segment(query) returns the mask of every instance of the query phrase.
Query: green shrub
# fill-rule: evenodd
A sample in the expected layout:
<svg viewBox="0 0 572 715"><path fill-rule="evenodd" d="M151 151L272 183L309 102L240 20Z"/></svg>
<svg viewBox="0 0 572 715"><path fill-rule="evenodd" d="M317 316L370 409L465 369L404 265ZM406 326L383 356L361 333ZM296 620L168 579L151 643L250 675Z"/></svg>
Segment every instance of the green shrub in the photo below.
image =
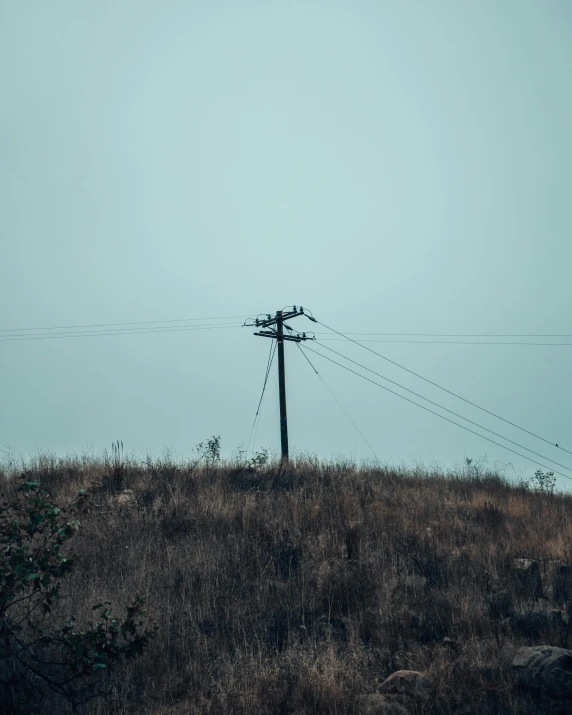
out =
<svg viewBox="0 0 572 715"><path fill-rule="evenodd" d="M146 627L142 599L137 596L130 605L123 619L111 618L110 602L96 604L92 608L96 621L91 624L77 624L73 615L58 626L52 613L53 606L60 598L61 579L73 569L73 561L65 552L65 547L80 525L77 515L87 507L87 494L81 491L76 501L66 507L56 506L41 489L39 481L27 481L23 481L7 498L3 493L0 508L0 547L3 553L0 568L0 711L7 714L30 715L42 712L47 698L57 694L62 700L62 706L76 713L79 706L105 693L105 676L121 658L134 658L144 650L152 634Z"/></svg>
<svg viewBox="0 0 572 715"><path fill-rule="evenodd" d="M556 478L553 472L542 472L542 470L536 470L533 476L530 480L530 485L537 490L546 494L552 494L556 485Z"/></svg>

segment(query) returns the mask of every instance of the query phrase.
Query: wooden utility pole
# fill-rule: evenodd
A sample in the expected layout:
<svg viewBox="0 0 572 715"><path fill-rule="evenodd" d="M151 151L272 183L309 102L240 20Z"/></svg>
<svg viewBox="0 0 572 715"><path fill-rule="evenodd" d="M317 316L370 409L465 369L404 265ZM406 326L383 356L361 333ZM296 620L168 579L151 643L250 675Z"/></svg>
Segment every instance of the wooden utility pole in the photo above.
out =
<svg viewBox="0 0 572 715"><path fill-rule="evenodd" d="M276 316L276 332L278 359L279 400L280 416L280 425L281 447L282 460L286 462L289 458L287 421L286 398L285 373L284 348L284 339L282 311L277 311Z"/></svg>
<svg viewBox="0 0 572 715"><path fill-rule="evenodd" d="M316 338L305 333L295 333L283 322L292 318L303 315L316 322L312 316L305 313L303 308L294 306L290 309L278 310L273 318L269 313L265 319L256 318L254 322L245 324L267 329L253 334L277 340L278 361L279 399L280 417L280 430L282 462L287 462L289 458L286 398L285 368L284 341L300 342ZM285 326L289 332L284 334Z"/></svg>

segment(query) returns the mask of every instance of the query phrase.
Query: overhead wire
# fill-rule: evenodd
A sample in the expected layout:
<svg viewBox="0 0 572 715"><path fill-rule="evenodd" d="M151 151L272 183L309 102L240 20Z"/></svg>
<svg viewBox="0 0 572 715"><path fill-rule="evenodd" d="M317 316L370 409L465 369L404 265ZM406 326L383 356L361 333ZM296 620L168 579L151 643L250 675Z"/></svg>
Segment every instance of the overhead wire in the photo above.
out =
<svg viewBox="0 0 572 715"><path fill-rule="evenodd" d="M557 343L514 341L468 341L448 340L444 341L436 340L424 340L384 339L380 340L374 339L361 339L360 342L387 343L429 344L472 345L510 345L545 346L572 346L572 342L566 343ZM321 341L341 341L344 339L330 338L322 338Z"/></svg>
<svg viewBox="0 0 572 715"><path fill-rule="evenodd" d="M143 321L132 321L113 323L78 325L72 325L45 327L27 328L0 329L0 333L5 332L19 332L43 330L64 330L80 328L109 327L126 325L160 324L162 323L187 322L223 320L236 319L249 317L249 315L234 315L230 316L225 316L198 318L171 319L167 320Z"/></svg>
<svg viewBox="0 0 572 715"><path fill-rule="evenodd" d="M110 336L123 335L134 335L171 332L181 332L235 328L241 327L240 323L225 323L221 324L193 326L183 326L161 327L145 329L140 328L110 331L74 332L43 334L39 334L33 335L0 337L0 342L17 342L35 340L44 340Z"/></svg>
<svg viewBox="0 0 572 715"><path fill-rule="evenodd" d="M444 420L453 424L494 444L531 462L563 477L572 480L572 477L552 468L514 450L459 423L424 406L405 396L400 394L344 365L306 346L306 349L335 364L365 380L398 397L417 406L426 411L439 417Z"/></svg>
<svg viewBox="0 0 572 715"><path fill-rule="evenodd" d="M260 424L260 420L259 413L262 403L265 392L266 385L270 372L273 363L274 357L276 350L276 344L274 344L272 348L271 356L267 368L266 377L257 411L257 414L255 418L256 424L254 435L252 443L252 451L254 451L258 430Z"/></svg>
<svg viewBox="0 0 572 715"><path fill-rule="evenodd" d="M494 431L424 396L419 393L414 391L362 364L325 345L318 343L322 347L365 370L411 394L453 415L510 443L533 454L551 462L571 472L571 468L531 449Z"/></svg>
<svg viewBox="0 0 572 715"><path fill-rule="evenodd" d="M310 360L298 342L296 342L296 345L315 373L344 413L364 442L374 455L377 461L379 459L376 453L354 421L345 409L336 396L327 384L321 375Z"/></svg>
<svg viewBox="0 0 572 715"><path fill-rule="evenodd" d="M572 451L559 446L557 443L544 438L529 430L516 424L485 408L436 383L391 359L353 339L320 321L316 321L329 330L352 342L377 356L434 386L484 412L542 441L566 452L572 455Z"/></svg>
<svg viewBox="0 0 572 715"><path fill-rule="evenodd" d="M367 332L360 332L346 331L344 335L360 335L383 336L397 336L438 337L562 337L571 338L572 334L501 334L497 333L493 334L447 334L425 333L389 333ZM328 333L317 333L317 335L325 335Z"/></svg>
<svg viewBox="0 0 572 715"><path fill-rule="evenodd" d="M265 392L268 379L276 350L276 342L272 341L268 358L263 386L256 412L245 451L248 454L253 433L254 431L254 440L252 444L252 448L253 450L256 439L257 429L257 423L261 406ZM254 430L256 425L256 431Z"/></svg>

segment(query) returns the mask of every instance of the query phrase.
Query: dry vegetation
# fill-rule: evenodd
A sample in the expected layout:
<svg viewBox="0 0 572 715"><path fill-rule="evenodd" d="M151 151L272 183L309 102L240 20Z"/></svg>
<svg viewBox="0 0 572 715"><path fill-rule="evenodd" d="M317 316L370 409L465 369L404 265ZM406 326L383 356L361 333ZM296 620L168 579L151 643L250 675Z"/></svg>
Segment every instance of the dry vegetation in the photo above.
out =
<svg viewBox="0 0 572 715"><path fill-rule="evenodd" d="M163 461L143 464L121 459L93 460L39 458L25 468L59 503L71 499L81 487L90 489L94 503L73 543L78 565L65 582L59 617L75 612L79 618L90 619L90 606L104 596L118 609L140 592L160 629L147 653L112 676L110 701L89 704L87 713L268 713L353 713L358 695L375 692L382 680L398 668L426 671L436 685L435 697L414 707L425 713L522 713L555 712L555 705L519 689L510 665L512 653L521 644L571 645L568 582L553 582L552 560L572 565L572 496L539 494L523 485L513 486L492 472L455 475L304 461L281 471L275 464L254 471L235 465L176 464ZM525 557L539 561L545 570L542 594L514 576L513 559ZM131 488L136 503L118 503L117 494ZM23 471L5 468L0 477L5 485Z"/></svg>

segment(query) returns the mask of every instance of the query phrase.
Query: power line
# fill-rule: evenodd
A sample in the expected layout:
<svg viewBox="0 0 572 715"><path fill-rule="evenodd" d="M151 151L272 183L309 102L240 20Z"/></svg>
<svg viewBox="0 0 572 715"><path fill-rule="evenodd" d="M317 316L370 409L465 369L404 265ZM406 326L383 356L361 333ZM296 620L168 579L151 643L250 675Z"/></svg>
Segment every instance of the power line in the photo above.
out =
<svg viewBox="0 0 572 715"><path fill-rule="evenodd" d="M253 452L260 423L259 413L262 403L268 379L273 362L274 357L276 350L276 342L271 347L266 373L265 379L260 399L255 417L255 423L256 427L254 431L254 435L252 443L252 450ZM250 443L250 438L247 447L247 454Z"/></svg>
<svg viewBox="0 0 572 715"><path fill-rule="evenodd" d="M111 329L82 331L49 332L35 333L28 335L17 335L10 333L6 335L1 335L0 340L4 340L12 338L17 339L25 339L45 336L52 337L56 337L72 335L80 335L89 334L93 335L102 334L119 334L123 332L143 332L146 330L172 330L189 328L192 329L202 329L206 327L216 327L240 325L239 323L223 322L218 323L210 323L198 325L168 326L170 327L160 326L145 328L131 328L131 327Z"/></svg>
<svg viewBox="0 0 572 715"><path fill-rule="evenodd" d="M422 344L444 344L483 345L520 345L543 346L571 346L572 343L545 343L535 342L513 341L461 341L449 340L445 341L433 340L405 340L399 339L395 340L389 339L385 340L367 339L361 339L360 343L366 342L383 343L399 343ZM341 339L333 338L323 338L320 340L337 341L341 341Z"/></svg>
<svg viewBox="0 0 572 715"><path fill-rule="evenodd" d="M186 322L191 322L211 320L223 320L245 318L250 315L234 315L232 316L225 316L201 318L170 319L168 320L142 321L99 324L78 325L56 326L48 327L26 328L0 329L0 332L21 332L41 330L63 330L84 328L105 327L128 325L159 324L163 323Z"/></svg>
<svg viewBox="0 0 572 715"><path fill-rule="evenodd" d="M392 380L346 356L320 343L321 346L326 349L365 370L404 390L449 413L474 425L479 428L484 430L516 446L553 463L571 472L572 468L562 464L552 459L534 451L486 427L467 418L412 390Z"/></svg>
<svg viewBox="0 0 572 715"><path fill-rule="evenodd" d="M67 339L71 338L94 337L143 334L208 330L235 328L241 327L241 323L198 326L169 327L152 329L141 329L125 330L107 331L58 333L43 335L35 335L11 337L0 337L0 342L16 342L34 340Z"/></svg>
<svg viewBox="0 0 572 715"><path fill-rule="evenodd" d="M343 406L319 373L302 348L298 343L296 343L302 354L323 384L341 409L365 443L372 452L377 461L379 459L375 451Z"/></svg>
<svg viewBox="0 0 572 715"><path fill-rule="evenodd" d="M414 401L386 387L340 363L307 347L308 350L354 374L363 379L419 407L424 410L429 412L461 428L511 452L531 462L563 477L572 480L572 477L562 473L532 459L506 446L452 420Z"/></svg>
<svg viewBox="0 0 572 715"><path fill-rule="evenodd" d="M277 343L273 342L271 345L265 373L265 377L261 394L255 416L247 444L246 450L246 454L248 454L252 437L258 418L260 409L263 399L270 371L273 361ZM256 437L256 433L255 431L252 447L254 448Z"/></svg>
<svg viewBox="0 0 572 715"><path fill-rule="evenodd" d="M346 331L344 335L359 335L382 336L398 336L405 337L409 336L426 337L564 337L568 338L572 337L572 334L488 334L446 334L424 333L388 333L366 332L358 332ZM323 335L328 333L315 333L318 335Z"/></svg>
<svg viewBox="0 0 572 715"><path fill-rule="evenodd" d="M572 343L544 343L536 342L514 341L463 341L449 340L445 341L433 340L405 340L399 339L395 340L391 339L384 340L368 339L361 339L361 342L388 343L401 343L424 344L453 344L476 345L519 345L542 346L572 346ZM332 338L322 338L322 340L338 341L342 339Z"/></svg>
<svg viewBox="0 0 572 715"><path fill-rule="evenodd" d="M531 431L524 428L469 400L451 391L413 371L377 352L357 341L352 339L319 321L316 321L331 331L352 342L377 356L436 387L453 396L469 404L526 433L546 443L556 447L572 455L572 451L564 448L542 437Z"/></svg>

